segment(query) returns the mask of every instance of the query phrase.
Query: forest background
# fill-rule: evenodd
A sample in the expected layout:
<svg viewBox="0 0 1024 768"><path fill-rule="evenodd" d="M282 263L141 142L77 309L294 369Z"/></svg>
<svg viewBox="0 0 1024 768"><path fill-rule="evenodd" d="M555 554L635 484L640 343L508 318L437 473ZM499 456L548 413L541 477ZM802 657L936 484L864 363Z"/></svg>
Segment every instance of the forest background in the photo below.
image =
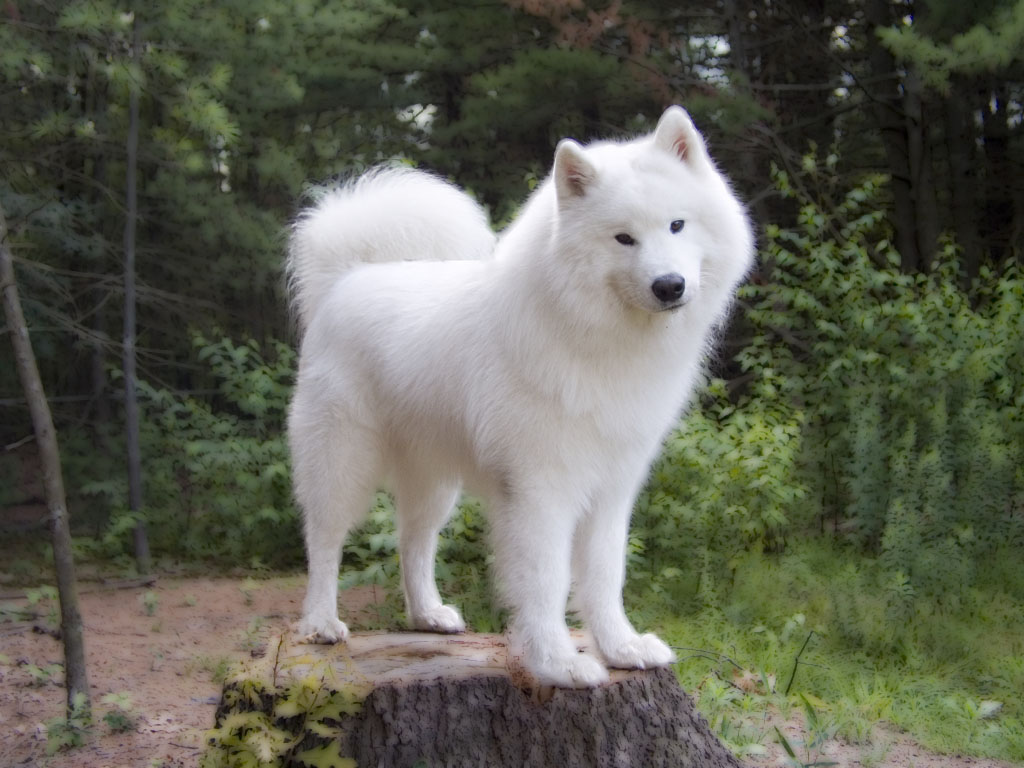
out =
<svg viewBox="0 0 1024 768"><path fill-rule="evenodd" d="M757 752L757 739L727 680L734 659L758 671L764 696L804 692L846 739L868 738L872 722L889 720L935 748L1024 760L1024 324L1024 45L1024 0L819 0L664 3L636 0L198 2L181 0L123 6L104 1L8 0L0 11L0 198L36 354L60 435L77 557L115 571L135 569L133 531L144 530L157 568L296 570L304 563L282 429L296 355L281 273L284 230L317 186L387 161L415 164L451 178L479 197L500 228L546 171L557 139L619 136L649 130L667 104L684 104L750 209L759 233L759 258L689 417L671 436L636 507L629 551L631 611L697 654L679 670L724 739L739 751ZM39 499L31 424L7 344L0 344L0 516L5 579L33 584L48 540L26 509ZM443 591L457 596L475 629L498 629L503 618L489 598L484 515L467 499L444 535L439 566ZM396 584L397 557L386 497L381 497L359 538L345 549L344 583ZM130 503L123 379L126 341L139 366L141 503ZM136 222L137 338L121 335L125 306L125 228ZM137 212L125 194L133 91L138 99Z"/></svg>

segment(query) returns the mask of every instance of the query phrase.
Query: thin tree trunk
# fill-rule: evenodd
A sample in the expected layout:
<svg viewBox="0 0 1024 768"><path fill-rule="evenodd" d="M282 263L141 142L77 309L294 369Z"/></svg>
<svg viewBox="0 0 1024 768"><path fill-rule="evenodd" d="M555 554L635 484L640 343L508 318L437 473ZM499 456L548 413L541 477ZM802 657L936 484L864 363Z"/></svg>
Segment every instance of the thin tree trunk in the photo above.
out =
<svg viewBox="0 0 1024 768"><path fill-rule="evenodd" d="M927 270L936 253L940 228L932 162L932 149L927 122L923 83L919 74L911 66L903 79L904 96L903 100L906 117L906 130L909 155L911 194L914 205L916 243L919 256L918 268Z"/></svg>
<svg viewBox="0 0 1024 768"><path fill-rule="evenodd" d="M136 81L131 88L130 97L126 163L126 219L124 235L124 302L123 362L125 394L125 419L129 490L129 509L136 514L141 512L143 504L141 458L137 393L136 354L136 298L135 265L137 202L136 182L139 124L139 86ZM137 567L140 573L147 574L152 566L145 521L139 516L134 529L134 544ZM131 56L133 63L137 61L139 45L139 27L135 20Z"/></svg>
<svg viewBox="0 0 1024 768"><path fill-rule="evenodd" d="M29 407L43 472L44 490L50 518L54 561L61 612L61 626L65 657L65 673L68 717L72 714L74 700L84 695L85 709L89 709L89 687L85 661L83 627L78 600L65 491L62 475L58 442L18 295L13 265L13 256L8 246L6 224L2 210L0 210L0 287L4 312L14 348L16 366Z"/></svg>
<svg viewBox="0 0 1024 768"><path fill-rule="evenodd" d="M986 241L993 261L998 264L1011 254L1011 235L1014 223L1014 205L1012 193L1015 183L1016 169L1010 154L1010 134L1007 105L1009 101L1006 84L994 81L989 92L989 102L983 110L983 134L986 165L985 204L984 224Z"/></svg>
<svg viewBox="0 0 1024 768"><path fill-rule="evenodd" d="M107 313L103 307L108 288L101 284L94 287L91 292L97 307L92 314L91 325L94 337L90 352L90 386L94 409L94 422L99 440L104 449L109 449L107 432L112 416L108 385L107 362L108 329L107 324ZM108 188L107 166L107 150L97 150L92 155L91 175L94 183L92 193L94 204L102 208L106 203L103 191ZM99 87L94 58L90 57L87 76L88 102L86 114L96 115L107 112L106 94ZM107 271L105 255L96 270L102 273Z"/></svg>
<svg viewBox="0 0 1024 768"><path fill-rule="evenodd" d="M747 47L747 34L745 24L746 8L740 8L737 0L725 0L723 12L727 19L731 63L734 69L744 75L738 82L738 89L744 98L752 99L749 84L754 78ZM752 151L740 152L739 160L745 180L767 178L767 170L759 168L759 155ZM759 197L750 204L758 227L770 220L763 197ZM770 270L770 264L763 262L761 267L766 271ZM765 254L762 259L770 258Z"/></svg>
<svg viewBox="0 0 1024 768"><path fill-rule="evenodd" d="M974 103L973 90L966 87L962 79L954 78L951 92L944 105L946 142L949 161L949 176L951 217L957 241L962 253L964 279L969 283L978 273L981 261L977 197L977 171L978 161L973 124L970 118L970 111Z"/></svg>
<svg viewBox="0 0 1024 768"><path fill-rule="evenodd" d="M894 198L894 227L896 235L896 244L901 256L901 268L906 272L916 271L923 261L918 245L913 180L910 163L910 151L907 132L907 122L895 59L877 37L877 31L891 24L892 6L885 0L869 0L864 7L868 24L867 35L870 67L877 85L873 90L877 120L889 170L892 179L891 186Z"/></svg>

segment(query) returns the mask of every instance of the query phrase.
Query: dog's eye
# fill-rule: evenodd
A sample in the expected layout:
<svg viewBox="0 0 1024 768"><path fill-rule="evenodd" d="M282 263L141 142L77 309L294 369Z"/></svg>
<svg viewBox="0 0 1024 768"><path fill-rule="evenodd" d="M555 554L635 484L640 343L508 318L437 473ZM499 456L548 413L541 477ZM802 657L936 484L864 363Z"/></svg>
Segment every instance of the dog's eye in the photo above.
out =
<svg viewBox="0 0 1024 768"><path fill-rule="evenodd" d="M636 244L636 240L632 236L627 233L620 233L615 236L615 240L622 245L631 246Z"/></svg>
<svg viewBox="0 0 1024 768"><path fill-rule="evenodd" d="M685 222L684 220L676 220L671 222L670 226L670 230L673 234L678 233L684 228Z"/></svg>

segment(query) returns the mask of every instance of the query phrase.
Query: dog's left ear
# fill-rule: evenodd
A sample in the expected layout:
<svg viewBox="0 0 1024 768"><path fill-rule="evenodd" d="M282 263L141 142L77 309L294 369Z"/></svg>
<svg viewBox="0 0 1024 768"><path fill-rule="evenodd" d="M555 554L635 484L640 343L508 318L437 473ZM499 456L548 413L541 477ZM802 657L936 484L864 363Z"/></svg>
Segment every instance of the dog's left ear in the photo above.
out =
<svg viewBox="0 0 1024 768"><path fill-rule="evenodd" d="M668 108L660 119L654 133L654 141L657 146L673 154L685 163L695 166L708 163L708 156L704 140L695 127L688 114L682 107L674 106Z"/></svg>

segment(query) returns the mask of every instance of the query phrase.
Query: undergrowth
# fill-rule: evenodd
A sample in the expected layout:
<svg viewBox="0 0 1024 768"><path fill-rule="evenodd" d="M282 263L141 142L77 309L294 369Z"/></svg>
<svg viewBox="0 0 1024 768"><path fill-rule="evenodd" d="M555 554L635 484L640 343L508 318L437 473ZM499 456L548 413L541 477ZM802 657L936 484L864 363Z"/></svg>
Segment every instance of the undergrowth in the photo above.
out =
<svg viewBox="0 0 1024 768"><path fill-rule="evenodd" d="M648 584L633 582L626 600L639 626L656 629L678 650L677 672L685 688L698 696L699 707L721 736L740 754L757 754L765 744L777 741L770 714L806 710L802 696L812 703L820 724L845 741L867 744L877 739L876 725L885 720L927 747L940 752L962 752L1015 761L1024 760L1024 705L1018 692L1024 689L1024 574L991 567L955 610L920 604L905 621L892 622L875 563L826 540L811 540L777 556L748 555L735 561L735 582L728 598L716 607L705 606L691 594L655 593Z"/></svg>

